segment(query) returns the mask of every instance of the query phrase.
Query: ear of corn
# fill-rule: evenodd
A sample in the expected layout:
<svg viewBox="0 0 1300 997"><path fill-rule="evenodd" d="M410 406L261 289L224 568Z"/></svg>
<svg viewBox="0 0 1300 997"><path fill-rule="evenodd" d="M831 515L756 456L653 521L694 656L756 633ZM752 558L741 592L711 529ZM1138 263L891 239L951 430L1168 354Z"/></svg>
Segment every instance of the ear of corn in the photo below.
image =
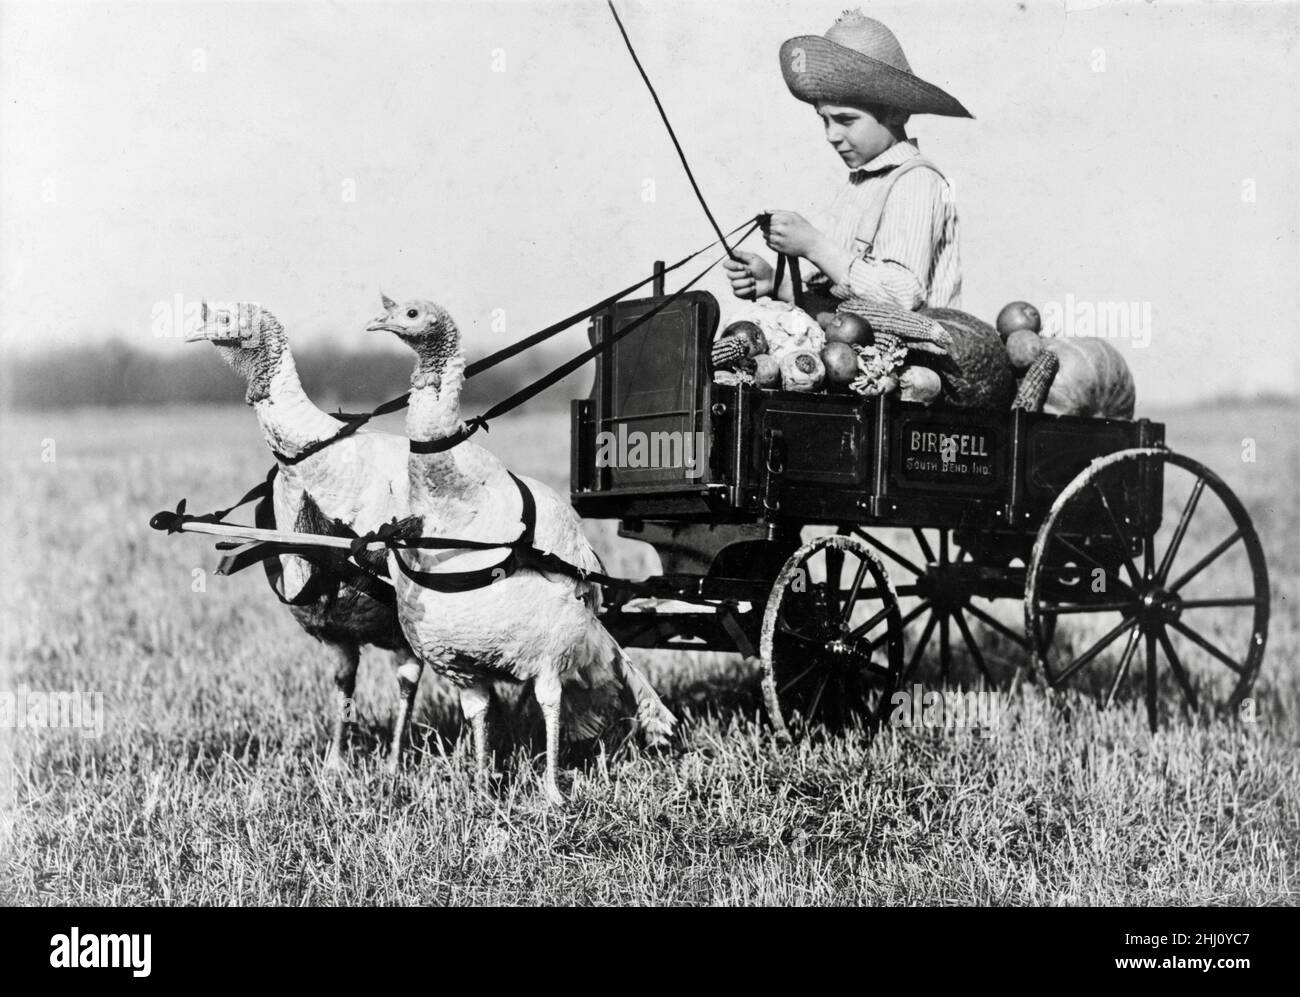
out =
<svg viewBox="0 0 1300 997"><path fill-rule="evenodd" d="M735 336L717 340L712 346L711 361L714 369L733 369L738 361L748 356L749 348L748 340Z"/></svg>
<svg viewBox="0 0 1300 997"><path fill-rule="evenodd" d="M1030 412L1038 412L1042 409L1060 365L1057 355L1050 351L1043 351L1030 365L1021 381L1011 409L1023 409Z"/></svg>

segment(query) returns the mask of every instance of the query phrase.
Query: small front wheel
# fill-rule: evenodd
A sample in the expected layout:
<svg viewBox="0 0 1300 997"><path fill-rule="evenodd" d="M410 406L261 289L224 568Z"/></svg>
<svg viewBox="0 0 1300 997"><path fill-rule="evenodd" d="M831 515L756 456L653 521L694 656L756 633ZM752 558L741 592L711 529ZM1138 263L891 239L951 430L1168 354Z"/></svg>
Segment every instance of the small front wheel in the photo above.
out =
<svg viewBox="0 0 1300 997"><path fill-rule="evenodd" d="M772 588L764 614L760 644L764 699L770 721L780 737L788 737L787 721L841 728L864 721L872 725L885 715L902 669L903 647L901 617L898 601L882 563L861 540L848 536L822 536L804 545L787 559Z"/></svg>

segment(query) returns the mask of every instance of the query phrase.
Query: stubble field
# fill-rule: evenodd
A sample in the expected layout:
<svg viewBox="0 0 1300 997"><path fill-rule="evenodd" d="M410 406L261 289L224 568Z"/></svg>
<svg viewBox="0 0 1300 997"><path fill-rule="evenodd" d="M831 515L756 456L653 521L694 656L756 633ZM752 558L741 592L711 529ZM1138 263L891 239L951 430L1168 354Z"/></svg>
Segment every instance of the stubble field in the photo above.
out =
<svg viewBox="0 0 1300 997"><path fill-rule="evenodd" d="M426 673L410 752L397 779L386 777L383 757L397 690L387 654L366 650L357 695L359 719L345 774L323 769L334 692L327 660L270 595L256 570L227 579L210 574L217 558L208 539L151 532L148 516L187 495L192 512L223 505L260 479L270 461L249 412L241 407L6 415L2 424L3 692L79 690L103 695L101 736L17 724L0 731L0 902L32 904L714 903L1133 904L1295 902L1300 841L1300 671L1297 412L1285 405L1243 405L1164 413L1171 445L1216 469L1243 499L1265 543L1273 593L1268 653L1255 691L1253 724L1171 716L1153 737L1139 698L1102 712L1083 694L1053 694L1015 670L1021 652L982 630L987 655L1007 680L1007 708L992 734L887 727L877 736L813 733L780 747L763 721L753 675L735 657L633 651L684 724L678 746L654 755L627 744L565 756L568 807L554 811L542 796L536 718L526 711L501 721L501 786L488 798L475 793L453 696ZM562 413L501 419L485 442L516 469L567 490L568 432ZM613 574L639 578L658 569L653 551L616 538L613 523L589 523L589 533ZM1254 440L1254 461L1243 460L1243 438Z"/></svg>

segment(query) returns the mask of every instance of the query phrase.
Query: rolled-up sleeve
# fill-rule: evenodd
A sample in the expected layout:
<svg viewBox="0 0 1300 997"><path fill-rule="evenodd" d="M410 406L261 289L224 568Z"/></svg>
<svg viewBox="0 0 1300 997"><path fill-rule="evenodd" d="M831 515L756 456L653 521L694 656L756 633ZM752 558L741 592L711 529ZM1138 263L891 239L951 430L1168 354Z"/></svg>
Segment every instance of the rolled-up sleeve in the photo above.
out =
<svg viewBox="0 0 1300 997"><path fill-rule="evenodd" d="M935 259L944 234L946 182L931 169L914 169L897 181L890 193L871 250L852 261L843 280L831 289L840 298L857 297L891 302L908 310L915 310L926 302ZM864 242L871 240L873 233L859 233Z"/></svg>

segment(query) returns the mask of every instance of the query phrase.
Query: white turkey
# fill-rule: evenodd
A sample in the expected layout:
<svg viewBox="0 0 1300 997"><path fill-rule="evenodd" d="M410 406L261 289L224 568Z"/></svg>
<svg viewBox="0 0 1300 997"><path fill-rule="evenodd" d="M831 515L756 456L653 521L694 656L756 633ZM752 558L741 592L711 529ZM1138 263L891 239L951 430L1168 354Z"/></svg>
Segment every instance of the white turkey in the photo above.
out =
<svg viewBox="0 0 1300 997"><path fill-rule="evenodd" d="M247 381L246 402L254 408L267 443L278 461L273 491L274 518L281 529L313 533L341 533L335 521L354 533L365 533L407 513L407 438L389 433L363 431L341 439L303 460L296 459L314 443L332 437L346 424L315 407L302 388L283 327L271 312L249 303L221 307L204 306L201 327L187 339L212 343L225 362ZM335 676L339 705L328 762L339 765L351 712L360 647L366 643L392 650L398 662L399 700L388 763L390 770L399 768L405 729L412 711L420 671L401 632L391 594L387 602L370 596L386 583L357 587L345 582L302 605L288 607L303 629L330 647L336 658ZM538 500L538 536L560 547L580 533L580 523L567 502L543 484L527 479ZM282 595L293 603L321 584L322 574L298 556L286 555L279 558L283 570ZM479 447L467 443L456 459L472 461Z"/></svg>
<svg viewBox="0 0 1300 997"><path fill-rule="evenodd" d="M621 700L650 744L667 740L676 722L647 680L597 618L598 588L584 578L541 568L527 555L519 559L498 548L483 550L393 550L389 569L397 590L399 619L417 659L460 686L462 709L471 726L479 779L487 774L485 718L493 680L531 681L546 727L545 795L556 806L565 801L556 781L562 715L578 738L593 737L615 719ZM512 476L503 463L485 450L468 451L459 404L466 369L458 330L450 315L437 304L418 300L397 306L386 300L384 313L367 328L394 333L417 353L408 409L410 511L423 535L509 545L527 532L530 485ZM538 531L534 545L585 571L601 570L599 559L580 533L557 546Z"/></svg>

